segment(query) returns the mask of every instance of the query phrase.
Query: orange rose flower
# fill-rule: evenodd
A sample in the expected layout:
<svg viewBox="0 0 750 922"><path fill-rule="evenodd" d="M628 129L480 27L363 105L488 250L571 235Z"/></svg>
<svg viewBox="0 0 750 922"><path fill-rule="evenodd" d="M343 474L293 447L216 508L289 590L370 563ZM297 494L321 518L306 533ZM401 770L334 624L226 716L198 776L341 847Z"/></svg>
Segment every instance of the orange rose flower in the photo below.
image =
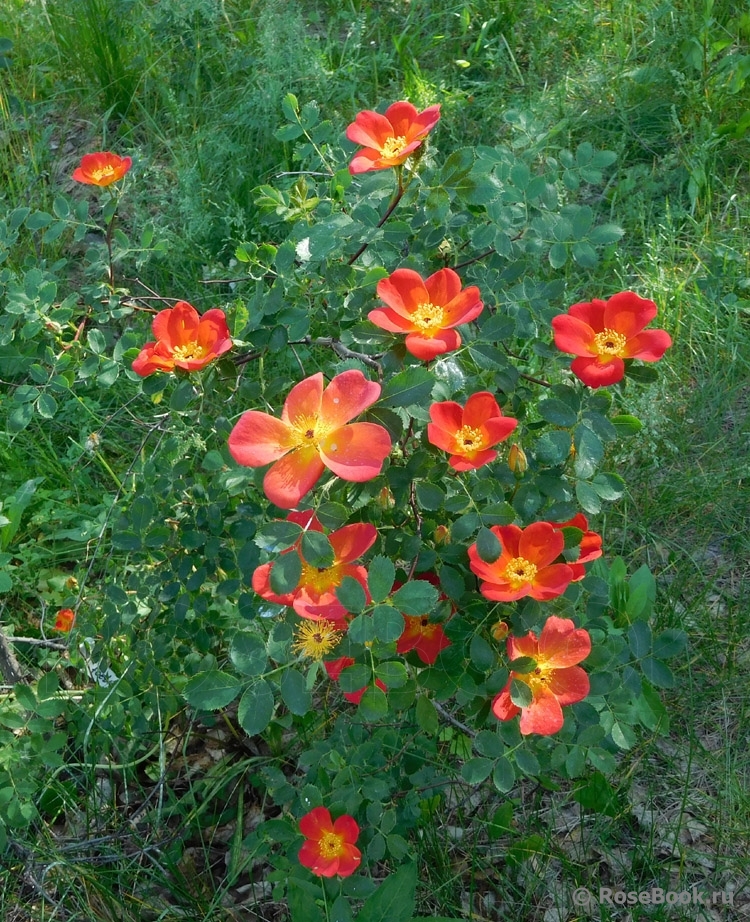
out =
<svg viewBox="0 0 750 922"><path fill-rule="evenodd" d="M272 464L264 479L264 490L268 500L282 508L292 508L311 490L326 468L346 481L363 482L377 477L391 448L390 436L383 426L366 422L350 423L352 419L378 400L381 389L379 383L368 381L360 370L348 370L336 376L324 390L322 371L296 384L287 397L279 420L261 411L252 410L243 414L229 436L229 451L239 464L254 467Z"/></svg>
<svg viewBox="0 0 750 922"><path fill-rule="evenodd" d="M301 833L307 838L298 854L300 863L314 874L323 877L346 877L355 872L361 861L361 853L355 844L359 834L359 826L350 815L343 815L333 822L329 810L323 806L315 808L301 818L299 825Z"/></svg>
<svg viewBox="0 0 750 922"><path fill-rule="evenodd" d="M377 326L390 332L407 334L405 344L408 351L417 358L428 361L441 354L458 349L462 340L454 327L477 319L483 308L479 290L475 285L462 290L460 277L451 269L445 267L424 280L415 270L399 269L377 284L377 295L388 306L372 310L367 318Z"/></svg>
<svg viewBox="0 0 750 922"><path fill-rule="evenodd" d="M455 470L464 471L475 469L494 460L498 455L491 447L507 438L517 425L517 420L503 415L498 404L490 392L484 391L470 395L464 407L453 401L435 403L430 406L431 423L427 427L428 439L430 443L450 453L449 463Z"/></svg>
<svg viewBox="0 0 750 922"><path fill-rule="evenodd" d="M333 623L341 631L349 614L334 594L345 576L351 576L363 586L369 604L370 597L367 586L367 572L365 567L353 563L370 548L377 538L377 532L374 526L368 523L353 523L331 533L328 537L334 552L334 563L328 568L313 567L306 562L299 551L302 562L301 578L294 590L284 595L276 595L271 588L271 572L274 562L261 565L253 572L252 587L264 599L280 604L292 606L297 614L301 617L316 621L326 620Z"/></svg>
<svg viewBox="0 0 750 922"><path fill-rule="evenodd" d="M540 601L546 601L562 594L574 577L574 571L568 564L554 562L564 550L564 535L549 522L536 522L524 529L515 525L494 526L490 529L500 541L502 552L494 563L487 563L479 557L476 544L471 545L468 550L471 569L481 581L480 592L487 598L495 601L508 602L528 596Z"/></svg>
<svg viewBox="0 0 750 922"><path fill-rule="evenodd" d="M72 177L77 182L105 187L119 180L130 170L132 163L132 157L121 157L108 151L88 154L83 156L79 167L74 170Z"/></svg>
<svg viewBox="0 0 750 922"><path fill-rule="evenodd" d="M349 166L350 174L390 168L402 164L421 144L424 139L435 126L440 118L440 105L434 105L419 113L411 103L403 101L392 104L383 115L369 109L360 112L346 130L347 138L365 148L356 153Z"/></svg>
<svg viewBox="0 0 750 922"><path fill-rule="evenodd" d="M63 608L58 611L54 625L54 629L63 632L69 632L72 628L75 618L75 614L73 610L69 608Z"/></svg>
<svg viewBox="0 0 750 922"><path fill-rule="evenodd" d="M136 374L146 377L157 371L173 371L176 367L191 372L202 368L233 347L224 312L219 309L211 309L201 316L193 306L186 302L178 301L174 308L161 311L155 316L152 326L156 341L147 343L131 365Z"/></svg>
<svg viewBox="0 0 750 922"><path fill-rule="evenodd" d="M567 313L552 318L555 344L561 351L579 356L571 363L571 370L583 383L592 388L615 384L623 378L625 370L624 359L636 358L648 362L657 362L672 343L669 333L660 329L645 330L646 325L657 315L657 307L653 301L642 298L630 290L615 295L606 301L595 299L591 302L581 302L570 307Z"/></svg>
<svg viewBox="0 0 750 922"><path fill-rule="evenodd" d="M588 675L578 664L588 656L591 650L591 638L585 629L576 629L573 620L552 616L547 619L539 638L532 632L521 638L510 636L507 641L507 653L511 660L530 656L537 665L531 672L511 672L509 681L493 701L492 711L499 720L508 720L521 713L520 730L523 735L534 733L542 735L554 734L561 729L564 721L562 707L582 700L589 694L590 684ZM512 680L523 682L531 690L531 702L522 708L511 701L510 690Z"/></svg>
<svg viewBox="0 0 750 922"><path fill-rule="evenodd" d="M586 571L582 564L595 560L602 555L602 537L598 533L588 530L588 521L583 513L577 513L571 520L561 523L552 523L555 530L561 530L566 527L574 527L579 529L584 533L579 548L579 556L577 560L568 564L574 572L573 581L580 581L585 577Z"/></svg>

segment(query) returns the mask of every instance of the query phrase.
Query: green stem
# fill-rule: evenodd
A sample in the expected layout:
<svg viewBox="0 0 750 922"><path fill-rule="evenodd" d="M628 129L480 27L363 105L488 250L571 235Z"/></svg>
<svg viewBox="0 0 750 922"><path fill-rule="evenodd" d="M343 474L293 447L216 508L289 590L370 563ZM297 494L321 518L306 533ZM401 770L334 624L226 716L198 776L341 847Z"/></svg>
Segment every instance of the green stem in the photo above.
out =
<svg viewBox="0 0 750 922"><path fill-rule="evenodd" d="M397 179L397 189L385 213L376 226L378 228L382 227L391 215L399 203L403 196L408 185L403 183L403 170L402 166L396 167ZM369 242L365 242L352 257L349 258L348 265L352 265L362 254L369 247Z"/></svg>

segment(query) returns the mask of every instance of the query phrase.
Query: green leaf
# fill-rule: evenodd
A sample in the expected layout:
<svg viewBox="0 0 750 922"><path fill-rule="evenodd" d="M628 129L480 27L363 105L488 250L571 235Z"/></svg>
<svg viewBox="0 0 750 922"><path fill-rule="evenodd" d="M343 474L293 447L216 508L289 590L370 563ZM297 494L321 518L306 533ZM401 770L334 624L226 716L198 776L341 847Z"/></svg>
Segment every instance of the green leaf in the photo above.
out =
<svg viewBox="0 0 750 922"><path fill-rule="evenodd" d="M289 876L287 887L287 903L291 922L329 922L325 918L323 911L318 905L307 888L302 886L300 882Z"/></svg>
<svg viewBox="0 0 750 922"><path fill-rule="evenodd" d="M415 366L393 376L386 385L378 405L388 407L404 407L414 404L425 405L429 403L432 389L435 383L434 377L427 369Z"/></svg>
<svg viewBox="0 0 750 922"><path fill-rule="evenodd" d="M369 685L372 680L372 669L368 664L355 664L349 666L342 671L339 680L339 684L343 692L349 693L356 692Z"/></svg>
<svg viewBox="0 0 750 922"><path fill-rule="evenodd" d="M297 551L292 551L281 555L271 566L269 580L272 591L279 596L292 592L298 586L302 571L302 563Z"/></svg>
<svg viewBox="0 0 750 922"><path fill-rule="evenodd" d="M490 564L495 562L502 555L502 548L501 543L496 534L486 527L481 527L477 536L476 546L478 555L483 562Z"/></svg>
<svg viewBox="0 0 750 922"><path fill-rule="evenodd" d="M389 605L379 605L374 610L372 616L372 620L374 632L374 636L383 643L391 643L396 641L404 631L405 623L403 616L398 609Z"/></svg>
<svg viewBox="0 0 750 922"><path fill-rule="evenodd" d="M474 741L474 747L480 754L489 758L497 758L502 757L505 751L505 746L497 733L490 730L482 730L477 735Z"/></svg>
<svg viewBox="0 0 750 922"><path fill-rule="evenodd" d="M336 597L348 612L355 614L359 614L367 607L367 599L365 590L359 581L353 577L349 576L344 576L340 585L335 591Z"/></svg>
<svg viewBox="0 0 750 922"><path fill-rule="evenodd" d="M392 600L395 607L404 614L412 616L426 614L432 611L437 603L439 593L435 587L425 580L416 579L408 582L394 593Z"/></svg>
<svg viewBox="0 0 750 922"><path fill-rule="evenodd" d="M595 472L598 464L602 458L605 451L601 441L595 433L585 425L581 425L576 428L574 435L574 443L576 451L574 462L574 467L577 477L586 480L591 478Z"/></svg>
<svg viewBox="0 0 750 922"><path fill-rule="evenodd" d="M375 639L375 627L372 616L368 614L361 614L353 619L350 623L347 631L347 635L353 643L365 644Z"/></svg>
<svg viewBox="0 0 750 922"><path fill-rule="evenodd" d="M595 268L598 264L599 258L593 247L588 243L584 241L578 241L573 246L572 252L574 260L583 268L590 269Z"/></svg>
<svg viewBox="0 0 750 922"><path fill-rule="evenodd" d="M590 514L596 514L601 511L601 500L595 488L590 484L583 481L577 481L575 489L578 501L584 511Z"/></svg>
<svg viewBox="0 0 750 922"><path fill-rule="evenodd" d="M41 417L47 419L52 419L55 415L58 408L58 404L54 397L46 393L41 393L36 404L36 408Z"/></svg>
<svg viewBox="0 0 750 922"><path fill-rule="evenodd" d="M408 678L408 674L404 664L397 661L387 661L379 664L375 669L375 677L380 680L389 688L399 688L406 684Z"/></svg>
<svg viewBox="0 0 750 922"><path fill-rule="evenodd" d="M623 437L630 437L640 432L643 427L643 423L637 418L631 415L623 414L612 417L610 421L616 429L618 436Z"/></svg>
<svg viewBox="0 0 750 922"><path fill-rule="evenodd" d="M395 579L395 567L393 563L389 558L382 556L376 556L371 562L368 569L368 586L372 600L376 603L382 602L390 595Z"/></svg>
<svg viewBox="0 0 750 922"><path fill-rule="evenodd" d="M480 757L474 757L465 762L461 769L461 775L464 781L470 784L480 784L488 777L493 770L495 762L491 759Z"/></svg>
<svg viewBox="0 0 750 922"><path fill-rule="evenodd" d="M493 771L493 782L498 791L502 793L508 793L514 787L516 775L513 764L505 757L501 757L496 762Z"/></svg>
<svg viewBox="0 0 750 922"><path fill-rule="evenodd" d="M283 701L292 713L299 716L304 716L310 710L312 703L311 692L307 689L305 676L295 669L289 668L283 673L280 684L280 690Z"/></svg>
<svg viewBox="0 0 750 922"><path fill-rule="evenodd" d="M263 679L249 686L240 700L238 707L238 721L248 735L253 736L261 733L269 724L273 715L274 707L274 698L272 690L268 682Z"/></svg>
<svg viewBox="0 0 750 922"><path fill-rule="evenodd" d="M445 493L442 488L434 484L421 481L416 484L416 497L420 508L430 511L440 510L445 500Z"/></svg>
<svg viewBox="0 0 750 922"><path fill-rule="evenodd" d="M644 675L653 685L662 688L670 688L674 687L675 681L674 676L668 666L661 661L650 656L641 659L640 665Z"/></svg>
<svg viewBox="0 0 750 922"><path fill-rule="evenodd" d="M366 721L377 721L382 719L388 715L388 701L386 695L381 689L376 686L369 686L365 692L359 704L359 712Z"/></svg>
<svg viewBox="0 0 750 922"><path fill-rule="evenodd" d="M486 672L495 666L497 661L497 655L493 647L482 637L478 634L474 634L471 639L469 651L472 664L482 671Z"/></svg>
<svg viewBox="0 0 750 922"><path fill-rule="evenodd" d="M671 658L680 654L684 651L687 645L687 635L683 630L671 628L664 631L654 640L653 647L653 651L654 655L661 659L666 659Z"/></svg>
<svg viewBox="0 0 750 922"><path fill-rule="evenodd" d="M236 677L215 669L202 672L190 679L183 690L184 697L192 707L205 710L217 710L226 706L234 700L239 693L241 686L240 682Z"/></svg>
<svg viewBox="0 0 750 922"><path fill-rule="evenodd" d="M357 922L410 922L413 916L417 875L416 864L412 863L399 869L396 873L389 876L365 902L357 917Z"/></svg>
<svg viewBox="0 0 750 922"><path fill-rule="evenodd" d="M649 625L643 621L637 621L632 624L628 630L628 640L630 648L633 654L637 659L641 659L648 654L651 648L652 637Z"/></svg>
<svg viewBox="0 0 750 922"><path fill-rule="evenodd" d="M559 465L566 461L570 453L572 443L570 433L566 430L552 430L543 433L535 445L535 454L542 463L550 465Z"/></svg>
<svg viewBox="0 0 750 922"><path fill-rule="evenodd" d="M616 792L601 772L594 771L589 778L579 784L573 792L573 799L586 809L609 816L616 816L620 808Z"/></svg>
<svg viewBox="0 0 750 922"><path fill-rule="evenodd" d="M267 661L266 645L257 635L245 632L234 634L231 642L229 654L232 662L241 674L249 676L260 676L266 671Z"/></svg>
<svg viewBox="0 0 750 922"><path fill-rule="evenodd" d="M596 246L610 244L618 241L625 233L623 228L613 223L606 223L597 226L592 229L588 235L588 239L591 244Z"/></svg>
<svg viewBox="0 0 750 922"><path fill-rule="evenodd" d="M529 776L538 776L541 770L539 762L535 755L529 751L524 749L520 749L515 751L515 761L519 769L525 774Z"/></svg>
<svg viewBox="0 0 750 922"><path fill-rule="evenodd" d="M259 528L253 540L259 548L270 553L277 553L287 549L299 539L302 532L300 526L292 522L270 522Z"/></svg>
<svg viewBox="0 0 750 922"><path fill-rule="evenodd" d="M313 567L320 569L328 568L333 564L335 555L333 549L327 536L321 532L309 530L302 535L300 548L301 554L305 561Z"/></svg>
<svg viewBox="0 0 750 922"><path fill-rule="evenodd" d="M417 699L416 706L416 718L419 726L428 736L434 736L438 733L439 725L438 714L432 701L427 697L423 695Z"/></svg>
<svg viewBox="0 0 750 922"><path fill-rule="evenodd" d="M532 698L532 693L528 684L518 679L511 679L510 690L510 695L512 703L518 707L522 708L527 707L531 704Z"/></svg>
<svg viewBox="0 0 750 922"><path fill-rule="evenodd" d="M538 409L540 414L544 420L555 425L567 428L574 426L578 418L577 414L565 403L561 400L556 398L547 398L539 403Z"/></svg>
<svg viewBox="0 0 750 922"><path fill-rule="evenodd" d="M564 266L568 259L568 250L566 244L562 242L556 242L550 249L548 256L549 263L554 269L558 269Z"/></svg>
<svg viewBox="0 0 750 922"><path fill-rule="evenodd" d="M289 92L282 101L282 110L285 117L291 122L296 123L299 110L299 104L296 96Z"/></svg>

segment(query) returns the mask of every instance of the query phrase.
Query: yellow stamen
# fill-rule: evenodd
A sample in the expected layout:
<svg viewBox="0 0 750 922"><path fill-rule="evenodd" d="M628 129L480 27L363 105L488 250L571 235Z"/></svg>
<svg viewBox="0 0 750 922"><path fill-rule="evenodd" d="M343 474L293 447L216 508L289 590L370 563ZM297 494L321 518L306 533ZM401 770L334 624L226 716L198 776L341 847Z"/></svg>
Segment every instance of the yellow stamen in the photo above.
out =
<svg viewBox="0 0 750 922"><path fill-rule="evenodd" d="M315 568L303 560L301 576L298 585L305 588L309 592L320 594L334 589L340 585L344 575L341 571L344 565L339 562L328 568Z"/></svg>
<svg viewBox="0 0 750 922"><path fill-rule="evenodd" d="M335 625L331 622L324 620L317 622L305 622L300 625L296 632L297 639L292 646L293 651L313 660L320 661L322 657L331 652L338 644L343 636L342 632L336 630Z"/></svg>
<svg viewBox="0 0 750 922"><path fill-rule="evenodd" d="M110 178L115 172L113 165L107 165L91 171L91 177L97 182L104 178Z"/></svg>
<svg viewBox="0 0 750 922"><path fill-rule="evenodd" d="M388 138L380 149L381 156L385 159L393 159L400 156L403 148L406 146L406 138L403 136L393 136Z"/></svg>
<svg viewBox="0 0 750 922"><path fill-rule="evenodd" d="M344 842L344 836L332 832L325 832L318 842L321 857L327 859L338 857L342 854Z"/></svg>
<svg viewBox="0 0 750 922"><path fill-rule="evenodd" d="M596 334L594 338L594 347L599 356L610 356L621 357L625 349L627 342L627 338L622 334L610 329L606 329L601 332Z"/></svg>
<svg viewBox="0 0 750 922"><path fill-rule="evenodd" d="M434 305L430 302L424 302L417 307L411 314L411 319L415 326L419 328L423 333L427 333L436 332L443 328L444 318L444 311L442 307L438 305Z"/></svg>
<svg viewBox="0 0 750 922"><path fill-rule="evenodd" d="M484 447L484 440L480 430L464 425L456 432L455 439L458 451L462 453L474 453L480 450Z"/></svg>
<svg viewBox="0 0 750 922"><path fill-rule="evenodd" d="M524 558L520 557L516 557L511 560L506 567L503 576L510 584L514 591L526 583L533 582L538 570L537 566Z"/></svg>
<svg viewBox="0 0 750 922"><path fill-rule="evenodd" d="M190 341L189 343L176 347L173 351L173 357L175 361L186 361L203 358L207 350L196 341Z"/></svg>

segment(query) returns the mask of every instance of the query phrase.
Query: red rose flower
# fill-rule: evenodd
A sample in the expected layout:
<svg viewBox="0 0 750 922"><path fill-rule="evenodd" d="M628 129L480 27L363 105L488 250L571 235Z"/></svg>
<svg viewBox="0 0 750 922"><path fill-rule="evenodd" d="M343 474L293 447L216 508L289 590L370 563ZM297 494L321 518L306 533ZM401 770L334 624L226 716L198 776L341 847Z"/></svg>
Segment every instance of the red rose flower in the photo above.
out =
<svg viewBox="0 0 750 922"><path fill-rule="evenodd" d="M368 319L377 326L390 332L406 334L405 344L408 351L417 358L428 361L441 354L458 349L462 339L454 327L477 319L483 308L479 290L475 285L462 290L460 277L451 269L445 267L424 280L415 270L399 269L377 284L377 295L387 306L373 310L368 315Z"/></svg>
<svg viewBox="0 0 750 922"><path fill-rule="evenodd" d="M431 423L427 427L428 439L430 443L450 453L449 463L455 470L464 471L475 469L494 460L498 453L491 447L507 438L517 425L517 420L503 415L495 399L490 392L484 391L470 395L464 407L453 401L435 403L430 406Z"/></svg>
<svg viewBox="0 0 750 922"><path fill-rule="evenodd" d="M72 628L75 618L75 614L73 610L69 608L63 608L58 611L54 625L54 629L63 632L69 632Z"/></svg>
<svg viewBox="0 0 750 922"><path fill-rule="evenodd" d="M311 870L315 875L323 877L346 877L354 873L361 862L361 853L355 844L359 834L359 826L350 815L343 815L333 822L328 809L322 806L315 808L301 818L299 825L301 833L307 838L298 854L300 863Z"/></svg>
<svg viewBox="0 0 750 922"><path fill-rule="evenodd" d="M173 308L163 310L154 317L152 328L157 341L147 343L132 364L133 371L145 378L157 371L173 371L176 367L188 371L195 371L203 368L219 356L233 348L224 312L219 309L212 309L201 315L188 302L178 301Z"/></svg>
<svg viewBox="0 0 750 922"><path fill-rule="evenodd" d="M229 451L239 464L256 467L272 464L264 479L264 490L268 500L282 508L292 508L311 490L326 468L346 481L363 482L377 477L391 448L391 440L386 428L371 422L349 422L379 399L381 388L379 383L368 381L360 370L348 370L334 377L324 390L322 371L310 376L293 387L286 399L280 420L261 411L251 410L243 414L229 436Z"/></svg>
<svg viewBox="0 0 750 922"><path fill-rule="evenodd" d="M522 734L536 733L542 735L554 734L560 730L564 722L562 707L582 700L589 694L590 684L587 673L577 664L587 657L591 650L591 638L585 629L576 629L573 620L552 616L547 619L539 638L532 632L521 638L510 636L507 641L507 653L511 660L528 656L536 662L535 670L523 673L511 672L507 685L493 700L492 711L499 720L508 720L521 713L520 730ZM531 702L522 708L511 701L510 689L513 679L525 683L531 691Z"/></svg>
<svg viewBox="0 0 750 922"><path fill-rule="evenodd" d="M110 152L97 152L84 155L81 160L80 166L73 171L72 178L77 182L105 187L119 180L130 170L132 163L132 157L122 157Z"/></svg>
<svg viewBox="0 0 750 922"><path fill-rule="evenodd" d="M440 105L434 105L419 113L413 105L406 101L393 103L383 115L371 110L360 111L345 132L348 139L364 147L354 155L349 167L350 174L390 168L401 164L414 152L437 123L440 117Z"/></svg>
<svg viewBox="0 0 750 922"><path fill-rule="evenodd" d="M562 351L579 356L571 363L571 370L585 384L593 388L614 384L624 378L624 359L637 358L647 362L657 362L672 343L669 333L660 329L645 330L646 325L657 315L657 307L653 301L642 298L630 290L615 295L606 301L595 299L591 302L581 302L570 307L567 313L552 318L555 345Z"/></svg>

